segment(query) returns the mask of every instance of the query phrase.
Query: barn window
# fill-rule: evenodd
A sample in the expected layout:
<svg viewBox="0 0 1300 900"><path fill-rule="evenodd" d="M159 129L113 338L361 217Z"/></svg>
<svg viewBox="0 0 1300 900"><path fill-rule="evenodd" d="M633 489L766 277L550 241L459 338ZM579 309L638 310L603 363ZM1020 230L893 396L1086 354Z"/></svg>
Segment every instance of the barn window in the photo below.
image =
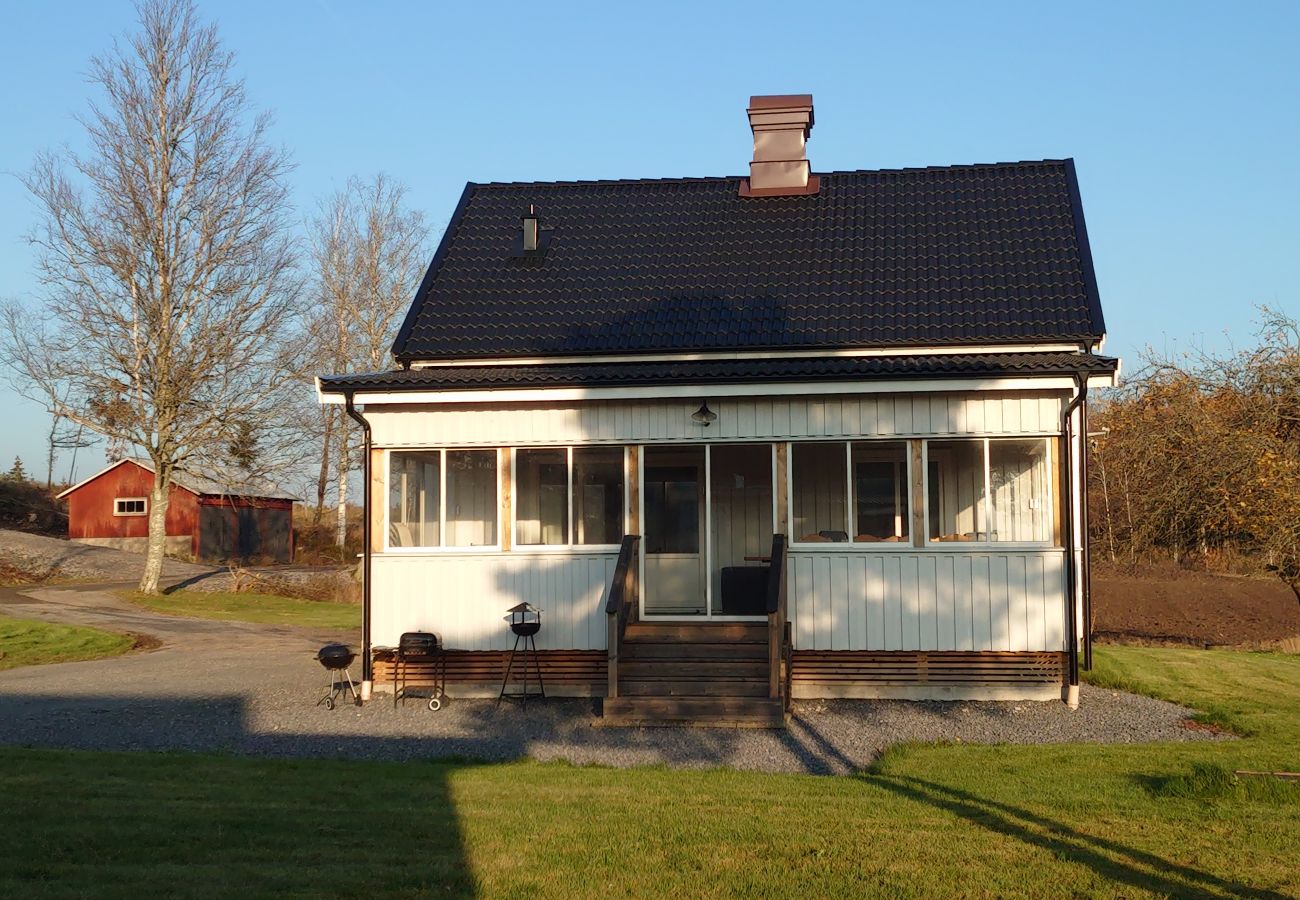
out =
<svg viewBox="0 0 1300 900"><path fill-rule="evenodd" d="M497 533L498 483L496 450L426 450L422 451L394 451L389 454L388 547L393 548L490 548L498 545Z"/></svg>
<svg viewBox="0 0 1300 900"><path fill-rule="evenodd" d="M545 546L606 546L619 544L623 533L624 487L624 452L622 447L557 448L521 449L515 451L514 474L515 544L520 547Z"/></svg>
<svg viewBox="0 0 1300 900"><path fill-rule="evenodd" d="M1051 539L1049 463L1049 441L1044 438L1024 439L978 439L926 441L926 485L928 537L931 542L1001 542L1044 543Z"/></svg>
<svg viewBox="0 0 1300 900"><path fill-rule="evenodd" d="M869 441L865 442L795 443L791 449L792 531L795 542L872 544L885 542L906 544L909 534L909 468L907 446L905 441Z"/></svg>
<svg viewBox="0 0 1300 900"><path fill-rule="evenodd" d="M114 503L114 515L119 516L142 516L146 514L147 510L147 498L115 498Z"/></svg>

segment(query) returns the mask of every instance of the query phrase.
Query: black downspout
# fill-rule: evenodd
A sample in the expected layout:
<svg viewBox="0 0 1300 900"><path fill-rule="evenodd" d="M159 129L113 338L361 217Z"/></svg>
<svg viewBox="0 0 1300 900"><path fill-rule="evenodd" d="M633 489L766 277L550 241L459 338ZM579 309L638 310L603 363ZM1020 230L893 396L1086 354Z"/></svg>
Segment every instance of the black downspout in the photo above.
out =
<svg viewBox="0 0 1300 900"><path fill-rule="evenodd" d="M1061 423L1063 440L1062 493L1065 500L1065 513L1062 524L1062 536L1066 551L1065 557L1067 598L1068 682L1067 702L1072 708L1077 705L1079 678L1079 646L1077 620L1076 589L1078 578L1074 546L1075 542L1072 480L1073 464L1071 416L1085 402L1087 390L1087 374L1079 371L1075 376L1077 391L1075 396L1063 411Z"/></svg>
<svg viewBox="0 0 1300 900"><path fill-rule="evenodd" d="M1081 511L1084 550L1081 561L1082 567L1083 635L1083 670L1092 671L1092 624L1090 544L1088 491L1089 435L1089 418L1088 405L1085 401L1081 406L1082 456L1080 463L1083 501Z"/></svg>
<svg viewBox="0 0 1300 900"><path fill-rule="evenodd" d="M353 392L344 393L346 414L361 426L363 433L363 502L362 603L363 607L362 628L362 672L363 692L368 696L368 687L372 680L371 633L371 506L371 425L354 407Z"/></svg>

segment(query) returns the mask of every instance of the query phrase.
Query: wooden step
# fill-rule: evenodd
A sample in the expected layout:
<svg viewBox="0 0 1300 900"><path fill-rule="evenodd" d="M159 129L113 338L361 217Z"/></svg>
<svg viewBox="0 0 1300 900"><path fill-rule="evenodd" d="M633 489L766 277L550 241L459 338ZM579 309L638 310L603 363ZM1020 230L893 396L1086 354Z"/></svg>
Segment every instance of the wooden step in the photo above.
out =
<svg viewBox="0 0 1300 900"><path fill-rule="evenodd" d="M707 622L693 623L635 622L627 625L624 637L624 642L720 643L766 643L768 636L767 622Z"/></svg>
<svg viewBox="0 0 1300 900"><path fill-rule="evenodd" d="M624 641L620 650L620 660L689 659L720 659L766 661L768 657L767 642L733 642L729 643L707 642L691 642L687 643L650 641Z"/></svg>
<svg viewBox="0 0 1300 900"><path fill-rule="evenodd" d="M604 700L600 724L604 726L651 727L664 726L784 728L786 724L786 715L781 701L764 697L756 698L693 696L673 697L622 697Z"/></svg>
<svg viewBox="0 0 1300 900"><path fill-rule="evenodd" d="M650 697L674 697L693 696L749 698L767 697L769 690L767 679L757 680L748 679L744 680L703 680L695 678L664 679L658 678L651 680L630 679L626 680L620 678L619 695Z"/></svg>
<svg viewBox="0 0 1300 900"><path fill-rule="evenodd" d="M732 679L767 681L769 669L767 660L736 660L711 658L701 659L675 659L625 659L620 662L618 672L620 680L695 679L699 680Z"/></svg>

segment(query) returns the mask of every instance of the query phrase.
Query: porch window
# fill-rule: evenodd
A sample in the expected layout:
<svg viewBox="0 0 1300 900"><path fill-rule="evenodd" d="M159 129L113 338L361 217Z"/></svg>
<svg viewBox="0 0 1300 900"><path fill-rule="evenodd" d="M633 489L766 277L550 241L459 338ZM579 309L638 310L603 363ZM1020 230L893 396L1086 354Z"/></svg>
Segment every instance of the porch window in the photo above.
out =
<svg viewBox="0 0 1300 900"><path fill-rule="evenodd" d="M982 439L926 441L927 474L926 485L928 536L930 542L1002 542L1045 543L1051 539L1049 464L1049 441L1045 438L1024 439Z"/></svg>
<svg viewBox="0 0 1300 900"><path fill-rule="evenodd" d="M909 538L909 469L907 444L903 441L869 441L865 442L797 443L792 446L791 473L794 541L804 543L906 543Z"/></svg>
<svg viewBox="0 0 1300 900"><path fill-rule="evenodd" d="M497 450L424 450L420 451L393 451L389 453L388 494L388 547L399 548L490 547L497 544L498 479L497 474Z"/></svg>
<svg viewBox="0 0 1300 900"><path fill-rule="evenodd" d="M515 451L515 544L520 547L539 546L616 546L622 538L624 526L624 451L622 447L574 447L569 448L519 449Z"/></svg>

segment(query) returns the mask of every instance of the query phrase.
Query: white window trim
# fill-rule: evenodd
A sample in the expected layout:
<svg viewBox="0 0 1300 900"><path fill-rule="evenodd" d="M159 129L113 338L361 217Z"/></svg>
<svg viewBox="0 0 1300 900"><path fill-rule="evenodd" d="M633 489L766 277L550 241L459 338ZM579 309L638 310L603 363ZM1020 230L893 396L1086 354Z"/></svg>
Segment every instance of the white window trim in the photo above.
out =
<svg viewBox="0 0 1300 900"><path fill-rule="evenodd" d="M990 551L1043 550L1057 549L1055 543L1055 510L1051 498L1051 483L1054 460L1052 435L1019 435L978 438L938 436L922 440L922 460L924 512L924 547L913 549L944 553L977 551L986 553ZM995 441L1024 440L1039 440L1045 444L1045 464L1047 468L1047 482L1045 486L1048 492L1044 507L1048 537L1041 541L995 541L990 537L980 541L962 541L938 542L930 539L930 514L929 445L932 440L940 442L971 440L979 441L983 446L984 478L984 505L986 532L991 536L993 529L993 504L990 473L990 442Z"/></svg>
<svg viewBox="0 0 1300 900"><path fill-rule="evenodd" d="M465 447L453 446L449 447L412 447L388 448L384 450L383 509L384 554L396 555L482 555L502 552L501 480L500 474L502 448ZM420 452L439 454L439 541L446 541L446 507L447 503L446 482L446 452L462 450L482 451L493 450L496 455L496 475L494 479L496 519L496 541L493 545L471 546L458 546L441 543L436 546L397 547L391 545L391 457L393 453Z"/></svg>
<svg viewBox="0 0 1300 900"><path fill-rule="evenodd" d="M891 541L857 542L852 540L855 530L853 526L854 511L852 457L853 444L890 443L902 443L906 449L909 438L891 435L878 437L868 437L828 440L789 440L789 456L786 474L790 527L793 531L794 513L793 472L796 447L800 444L844 444L845 453L846 496L845 529L851 540L844 542L803 542L790 537L789 546L791 551L846 553L850 552L891 553L915 552L919 549L912 544L910 515L905 520L909 533L905 540ZM911 455L909 447L905 457L905 478L902 489L909 490L912 480Z"/></svg>
<svg viewBox="0 0 1300 900"><path fill-rule="evenodd" d="M149 506L147 497L114 497L113 515L116 517L139 517L148 515ZM128 512L120 510L120 504L127 502L138 502L142 502L143 508L141 512Z"/></svg>
<svg viewBox="0 0 1300 900"><path fill-rule="evenodd" d="M607 448L611 445L562 445L514 447L508 448L511 464L511 504L510 517L511 553L545 555L582 553L601 554L618 553L622 542L609 544L580 544L575 542L576 532L574 517L573 488L575 450L590 447ZM568 544L521 544L518 538L518 518L519 496L517 484L518 466L518 451L523 450L566 450L567 466L567 492L566 503L568 519ZM625 444L622 448L623 460L623 500L622 535L628 534L629 519L628 448Z"/></svg>

